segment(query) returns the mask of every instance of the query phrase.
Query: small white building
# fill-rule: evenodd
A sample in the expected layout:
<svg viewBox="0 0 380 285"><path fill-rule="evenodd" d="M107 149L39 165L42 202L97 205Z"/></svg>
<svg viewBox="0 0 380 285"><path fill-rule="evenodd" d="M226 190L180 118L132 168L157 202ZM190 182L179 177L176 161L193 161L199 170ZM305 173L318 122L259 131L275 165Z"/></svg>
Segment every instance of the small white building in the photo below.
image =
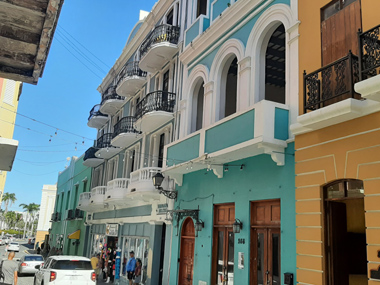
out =
<svg viewBox="0 0 380 285"><path fill-rule="evenodd" d="M36 242L40 242L44 240L45 239L45 235L48 234L49 229L51 226L51 217L54 210L56 196L57 186L55 185L43 185L42 192L42 196L40 206L39 216L36 237Z"/></svg>

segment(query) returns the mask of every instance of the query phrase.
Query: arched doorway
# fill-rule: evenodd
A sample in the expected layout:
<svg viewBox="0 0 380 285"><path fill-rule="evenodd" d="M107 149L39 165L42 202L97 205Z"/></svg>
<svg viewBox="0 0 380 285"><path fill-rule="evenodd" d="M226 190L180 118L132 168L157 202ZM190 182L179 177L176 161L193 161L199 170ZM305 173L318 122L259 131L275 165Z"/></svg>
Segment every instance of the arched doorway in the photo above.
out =
<svg viewBox="0 0 380 285"><path fill-rule="evenodd" d="M197 131L201 129L203 125L203 113L204 93L204 82L203 80L199 80L195 86L193 94L192 111L192 116L191 131L193 132Z"/></svg>
<svg viewBox="0 0 380 285"><path fill-rule="evenodd" d="M237 101L237 90L238 72L238 68L237 57L234 55L229 57L225 64L221 74L220 99L219 119L222 119L236 113Z"/></svg>
<svg viewBox="0 0 380 285"><path fill-rule="evenodd" d="M364 203L364 190L362 180L347 179L332 182L324 187L324 202L325 224L325 252L327 284L331 285L368 284L367 273L366 234Z"/></svg>
<svg viewBox="0 0 380 285"><path fill-rule="evenodd" d="M182 226L181 234L180 253L179 277L178 284L185 285L193 285L193 273L194 255L195 233L194 223L192 218L188 217L184 222Z"/></svg>
<svg viewBox="0 0 380 285"><path fill-rule="evenodd" d="M286 55L285 38L285 29L283 25L280 25L273 33L270 38L266 49L265 60L265 100L272 101L285 104L285 59Z"/></svg>

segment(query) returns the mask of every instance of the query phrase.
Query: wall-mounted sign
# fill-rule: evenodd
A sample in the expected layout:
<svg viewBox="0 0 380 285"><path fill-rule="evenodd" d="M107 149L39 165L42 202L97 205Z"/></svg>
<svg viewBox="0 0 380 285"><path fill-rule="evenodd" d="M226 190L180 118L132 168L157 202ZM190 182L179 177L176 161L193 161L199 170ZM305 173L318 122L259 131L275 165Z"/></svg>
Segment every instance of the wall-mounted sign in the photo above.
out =
<svg viewBox="0 0 380 285"><path fill-rule="evenodd" d="M240 269L244 269L244 254L243 252L239 252L238 255L238 268Z"/></svg>
<svg viewBox="0 0 380 285"><path fill-rule="evenodd" d="M119 224L106 224L106 233L104 233L108 236L118 236L118 230Z"/></svg>
<svg viewBox="0 0 380 285"><path fill-rule="evenodd" d="M165 215L167 212L168 208L168 204L159 204L157 205L156 214L159 215Z"/></svg>

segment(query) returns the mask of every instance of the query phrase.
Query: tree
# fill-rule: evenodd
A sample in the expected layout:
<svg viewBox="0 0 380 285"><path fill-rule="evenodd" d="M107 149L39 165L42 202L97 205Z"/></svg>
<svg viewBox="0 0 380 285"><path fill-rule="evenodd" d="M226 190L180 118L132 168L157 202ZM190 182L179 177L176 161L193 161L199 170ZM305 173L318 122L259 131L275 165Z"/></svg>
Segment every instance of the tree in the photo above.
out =
<svg viewBox="0 0 380 285"><path fill-rule="evenodd" d="M13 211L10 211L5 214L5 220L10 230L11 229L12 229L16 223L17 218L17 214Z"/></svg>
<svg viewBox="0 0 380 285"><path fill-rule="evenodd" d="M28 223L32 224L31 225L30 230L33 231L33 224L35 220L38 215L38 212L40 208L40 205L33 203L29 203L31 204L20 204L19 206L23 208L26 213L27 211L27 215L25 223L24 230L23 238L25 238L25 235Z"/></svg>
<svg viewBox="0 0 380 285"><path fill-rule="evenodd" d="M3 194L2 203L4 203L4 208L5 206L4 213L4 217L5 217L8 211L8 206L11 207L13 203L17 200L15 195L14 193L10 193L6 192ZM2 222L2 227L4 226Z"/></svg>

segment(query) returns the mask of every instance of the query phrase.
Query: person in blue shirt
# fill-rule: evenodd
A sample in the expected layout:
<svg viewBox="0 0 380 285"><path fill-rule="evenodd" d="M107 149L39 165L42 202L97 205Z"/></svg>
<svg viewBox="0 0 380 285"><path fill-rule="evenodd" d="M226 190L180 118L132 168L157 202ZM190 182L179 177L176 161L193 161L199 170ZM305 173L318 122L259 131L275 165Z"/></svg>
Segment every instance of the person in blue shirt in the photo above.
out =
<svg viewBox="0 0 380 285"><path fill-rule="evenodd" d="M134 256L134 251L130 251L130 258L127 263L127 267L126 269L127 273L127 277L129 281L129 284L132 285L136 264L136 260Z"/></svg>

